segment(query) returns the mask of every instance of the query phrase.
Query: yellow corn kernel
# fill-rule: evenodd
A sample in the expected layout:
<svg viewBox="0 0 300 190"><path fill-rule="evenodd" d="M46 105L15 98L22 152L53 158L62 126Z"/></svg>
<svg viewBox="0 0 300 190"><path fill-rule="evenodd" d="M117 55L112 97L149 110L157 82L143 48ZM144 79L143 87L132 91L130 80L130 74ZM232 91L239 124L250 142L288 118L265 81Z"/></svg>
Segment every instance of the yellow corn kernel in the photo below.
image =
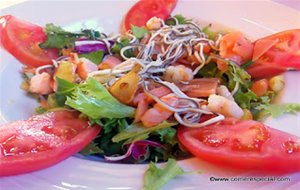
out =
<svg viewBox="0 0 300 190"><path fill-rule="evenodd" d="M243 109L244 114L241 119L244 120L252 120L253 118L253 116L250 110L246 109Z"/></svg>
<svg viewBox="0 0 300 190"><path fill-rule="evenodd" d="M277 92L281 91L284 87L285 83L284 78L282 75L277 75L279 76L272 77L269 81L269 85L270 89L276 92Z"/></svg>

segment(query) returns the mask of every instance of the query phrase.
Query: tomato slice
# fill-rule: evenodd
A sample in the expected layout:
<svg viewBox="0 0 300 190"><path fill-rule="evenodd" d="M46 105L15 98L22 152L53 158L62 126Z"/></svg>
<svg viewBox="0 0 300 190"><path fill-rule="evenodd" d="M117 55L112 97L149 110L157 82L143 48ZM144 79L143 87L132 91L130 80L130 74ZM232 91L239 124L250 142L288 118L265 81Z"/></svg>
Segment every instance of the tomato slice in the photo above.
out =
<svg viewBox="0 0 300 190"><path fill-rule="evenodd" d="M135 4L128 12L126 15L125 20L124 22L126 31L131 29L131 25L140 26L138 27L145 26L147 21L151 18L155 16L164 20L168 18L175 7L177 3L177 0L141 0Z"/></svg>
<svg viewBox="0 0 300 190"><path fill-rule="evenodd" d="M189 128L182 126L179 127L178 132L178 140L183 144L186 149L199 158L213 163L225 166L230 166L234 168L256 170L267 172L285 172L300 171L300 138L295 136L269 127L259 122L251 120L243 120L243 121L231 118L224 119L225 120L209 126L201 128Z"/></svg>
<svg viewBox="0 0 300 190"><path fill-rule="evenodd" d="M78 119L79 113L72 111L55 111L57 112L52 112L41 115L34 116L27 120L17 121L0 126L0 176L6 176L20 174L30 172L48 167L57 163L76 153L82 149L96 137L100 130L101 129L97 126L90 127L87 121Z"/></svg>
<svg viewBox="0 0 300 190"><path fill-rule="evenodd" d="M264 38L258 40L254 43L253 58L254 64L250 66L247 70L253 78L262 78L269 77L280 74L287 70L291 69L300 70L300 29L293 29L295 30L290 30L271 35Z"/></svg>
<svg viewBox="0 0 300 190"><path fill-rule="evenodd" d="M52 59L56 59L58 56L58 49L49 49L45 50L40 48L39 44L47 39L47 37L44 32L42 27L29 23L14 17L15 16L8 15L0 17L0 32L1 36L0 37L1 46L3 47L10 53L18 60L22 63L29 66L36 67L49 64L52 64Z"/></svg>

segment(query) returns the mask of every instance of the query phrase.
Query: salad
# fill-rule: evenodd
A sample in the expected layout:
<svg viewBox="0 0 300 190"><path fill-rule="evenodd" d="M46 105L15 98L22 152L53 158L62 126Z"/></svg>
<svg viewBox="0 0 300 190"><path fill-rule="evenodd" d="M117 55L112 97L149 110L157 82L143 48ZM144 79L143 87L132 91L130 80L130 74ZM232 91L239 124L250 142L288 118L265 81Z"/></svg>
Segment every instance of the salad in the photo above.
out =
<svg viewBox="0 0 300 190"><path fill-rule="evenodd" d="M286 172L299 171L299 138L271 128L258 121L267 115L277 116L283 113L299 111L299 104L272 104L272 100L284 86L284 81L280 74L289 69L299 69L299 57L297 53L299 41L299 29L282 32L251 42L240 32L221 33L217 31L212 31L210 27L200 28L196 22L181 15L169 16L177 2L167 2L160 15L148 8L154 1L140 1L132 7L125 17L124 30L121 34L109 36L90 29L84 29L75 33L67 31L53 24L48 24L44 28L31 24L9 15L1 17L1 45L25 65L22 72L25 80L21 87L39 101L41 106L35 111L39 114L26 121L19 121L1 126L1 169L0 175L12 175L37 170L54 164L79 151L83 154L104 159L111 162L137 163L167 161L174 166L174 159L182 159L192 155L216 164L225 164L237 168L263 170L271 172L281 171ZM148 10L147 18L136 19L137 11ZM37 159L43 161L39 164L31 164ZM149 169L155 169L155 165L151 164ZM178 169L178 175L184 172ZM51 160L44 158L51 156Z"/></svg>

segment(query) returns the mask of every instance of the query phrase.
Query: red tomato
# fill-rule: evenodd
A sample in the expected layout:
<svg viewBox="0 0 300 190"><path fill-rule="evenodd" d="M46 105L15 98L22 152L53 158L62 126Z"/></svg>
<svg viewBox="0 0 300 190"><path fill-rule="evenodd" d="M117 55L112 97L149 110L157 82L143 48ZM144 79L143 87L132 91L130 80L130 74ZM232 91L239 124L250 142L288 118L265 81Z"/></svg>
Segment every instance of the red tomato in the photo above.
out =
<svg viewBox="0 0 300 190"><path fill-rule="evenodd" d="M250 66L247 70L253 78L261 78L270 77L281 73L287 70L292 69L300 70L300 29L293 29L295 30L290 30L271 35L264 38L258 40L254 43L254 47L253 58L254 64Z"/></svg>
<svg viewBox="0 0 300 190"><path fill-rule="evenodd" d="M168 18L175 7L177 3L177 0L141 0L135 4L128 12L126 15L125 20L124 22L126 31L131 29L131 25L140 26L138 27L145 26L147 21L151 18L155 16L159 18L166 19Z"/></svg>
<svg viewBox="0 0 300 190"><path fill-rule="evenodd" d="M58 50L54 49L49 49L45 50L40 48L39 44L47 39L47 37L44 32L42 27L32 24L16 18L10 15L5 15L7 16L0 17L0 43L2 47L3 47L17 59L22 63L29 66L35 67L50 64L52 63L51 59L56 59L58 56Z"/></svg>
<svg viewBox="0 0 300 190"><path fill-rule="evenodd" d="M217 164L225 166L230 166L234 168L256 170L268 172L285 172L300 171L300 138L293 135L270 128L259 122L251 120L238 120L231 118L224 119L225 120L209 126L201 128L189 128L182 126L179 127L178 132L178 138L185 148L193 154L201 159Z"/></svg>
<svg viewBox="0 0 300 190"><path fill-rule="evenodd" d="M20 174L30 172L48 167L57 163L80 151L96 137L100 130L99 126L90 127L87 121L78 119L78 113L69 111L58 111L35 116L34 116L27 120L17 121L0 126L0 176L6 176Z"/></svg>
<svg viewBox="0 0 300 190"><path fill-rule="evenodd" d="M247 68L247 72L252 76L252 78L260 79L261 78L268 78L274 76L279 75L286 71L286 68L282 66L273 64L255 63L255 66L250 66Z"/></svg>

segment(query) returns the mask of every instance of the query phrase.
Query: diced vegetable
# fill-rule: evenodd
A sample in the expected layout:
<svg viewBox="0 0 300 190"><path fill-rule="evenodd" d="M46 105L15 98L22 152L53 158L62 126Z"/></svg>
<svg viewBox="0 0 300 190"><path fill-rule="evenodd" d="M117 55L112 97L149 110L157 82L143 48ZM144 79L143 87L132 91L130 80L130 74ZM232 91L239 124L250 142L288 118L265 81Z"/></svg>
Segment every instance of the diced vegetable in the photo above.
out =
<svg viewBox="0 0 300 190"><path fill-rule="evenodd" d="M111 94L121 102L127 104L131 102L132 102L133 99L138 87L138 83L140 78L138 74L136 72L132 71L123 76L114 83L113 86L111 86L109 90Z"/></svg>
<svg viewBox="0 0 300 190"><path fill-rule="evenodd" d="M59 65L55 72L54 76L54 80L57 77L63 79L67 81L72 82L75 80L75 75L76 65L71 62L67 61L62 61Z"/></svg>

